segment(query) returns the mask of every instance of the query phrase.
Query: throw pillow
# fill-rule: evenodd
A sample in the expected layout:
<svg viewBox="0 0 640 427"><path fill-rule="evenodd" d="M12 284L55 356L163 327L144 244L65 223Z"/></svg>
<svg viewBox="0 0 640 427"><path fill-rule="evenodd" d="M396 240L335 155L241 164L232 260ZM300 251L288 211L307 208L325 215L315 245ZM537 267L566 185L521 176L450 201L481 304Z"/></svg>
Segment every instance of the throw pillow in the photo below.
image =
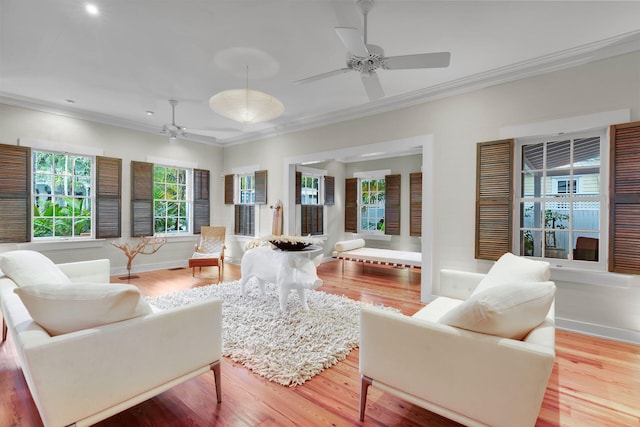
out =
<svg viewBox="0 0 640 427"><path fill-rule="evenodd" d="M340 252L347 251L364 247L366 243L365 243L364 239L358 238L360 239L355 239L343 241L336 242L335 247L335 251Z"/></svg>
<svg viewBox="0 0 640 427"><path fill-rule="evenodd" d="M441 317L440 322L452 326L486 334L519 340L523 339L529 332L544 321L554 299L556 288L554 282L541 282L537 283L520 283L507 285L495 286L472 296L461 304L451 310Z"/></svg>
<svg viewBox="0 0 640 427"><path fill-rule="evenodd" d="M491 287L520 282L544 282L549 280L550 274L550 267L549 263L545 261L535 260L517 256L511 253L504 253L495 263L487 274L478 285L472 294L472 296Z"/></svg>
<svg viewBox="0 0 640 427"><path fill-rule="evenodd" d="M39 252L28 250L17 250L7 252L0 254L0 270L20 287L25 286L34 286L46 284L61 285L70 284L71 280L48 258Z"/></svg>
<svg viewBox="0 0 640 427"><path fill-rule="evenodd" d="M151 313L151 307L141 295L137 287L133 285L119 284L76 283L62 286L54 285L27 286L15 288L14 292L18 294L33 319L37 323L53 336L113 323Z"/></svg>

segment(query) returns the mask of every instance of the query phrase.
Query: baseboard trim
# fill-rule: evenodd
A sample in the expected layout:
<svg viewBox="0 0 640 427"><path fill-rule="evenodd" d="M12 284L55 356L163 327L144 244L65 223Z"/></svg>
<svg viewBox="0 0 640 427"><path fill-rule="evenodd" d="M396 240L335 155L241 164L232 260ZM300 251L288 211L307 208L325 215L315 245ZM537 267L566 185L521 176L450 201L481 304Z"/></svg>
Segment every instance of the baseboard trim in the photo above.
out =
<svg viewBox="0 0 640 427"><path fill-rule="evenodd" d="M181 260L178 260L162 262L158 263L144 264L132 267L131 274L142 272L146 272L150 271L168 269L170 268L187 267L189 262L185 259ZM110 269L111 276L117 276L126 275L130 272L124 267L115 267Z"/></svg>
<svg viewBox="0 0 640 427"><path fill-rule="evenodd" d="M593 324L586 322L577 321L568 319L556 318L556 327L559 329L577 333L629 343L637 345L640 345L640 331L629 330L600 325Z"/></svg>

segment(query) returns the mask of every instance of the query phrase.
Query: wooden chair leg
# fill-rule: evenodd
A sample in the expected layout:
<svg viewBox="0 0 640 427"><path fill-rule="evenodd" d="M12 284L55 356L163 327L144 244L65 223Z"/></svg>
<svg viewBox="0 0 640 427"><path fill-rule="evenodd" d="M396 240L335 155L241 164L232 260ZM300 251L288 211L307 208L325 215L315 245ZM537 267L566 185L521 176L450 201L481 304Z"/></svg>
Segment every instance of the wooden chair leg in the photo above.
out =
<svg viewBox="0 0 640 427"><path fill-rule="evenodd" d="M359 416L360 421L364 421L365 412L366 406L367 394L369 386L371 385L373 380L365 375L361 375L360 403L360 412Z"/></svg>
<svg viewBox="0 0 640 427"><path fill-rule="evenodd" d="M213 363L210 367L214 374L215 385L216 387L217 402L221 404L221 366L220 361Z"/></svg>
<svg viewBox="0 0 640 427"><path fill-rule="evenodd" d="M3 317L2 318L2 342L4 342L6 341L8 326L7 328L7 324Z"/></svg>

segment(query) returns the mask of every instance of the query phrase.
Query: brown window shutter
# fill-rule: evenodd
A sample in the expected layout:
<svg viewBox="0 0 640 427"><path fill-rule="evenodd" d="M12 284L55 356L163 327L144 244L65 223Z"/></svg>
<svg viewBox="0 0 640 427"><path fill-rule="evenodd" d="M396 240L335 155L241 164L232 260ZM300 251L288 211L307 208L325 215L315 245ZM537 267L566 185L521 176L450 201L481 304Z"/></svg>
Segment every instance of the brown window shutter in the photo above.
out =
<svg viewBox="0 0 640 427"><path fill-rule="evenodd" d="M611 126L610 135L610 146L609 233L609 250L608 269L612 272L631 274L640 274L640 268L640 138L640 122L635 122Z"/></svg>
<svg viewBox="0 0 640 427"><path fill-rule="evenodd" d="M194 169L194 200L193 211L194 233L199 235L202 226L209 226L210 218L210 170Z"/></svg>
<svg viewBox="0 0 640 427"><path fill-rule="evenodd" d="M237 204L234 208L235 212L234 213L235 222L234 229L234 234L238 235L253 236L255 235L255 206L246 204Z"/></svg>
<svg viewBox="0 0 640 427"><path fill-rule="evenodd" d="M295 204L300 206L301 202L301 198L302 178L302 172L296 171L295 178Z"/></svg>
<svg viewBox="0 0 640 427"><path fill-rule="evenodd" d="M301 235L323 235L323 215L324 209L323 205L301 205Z"/></svg>
<svg viewBox="0 0 640 427"><path fill-rule="evenodd" d="M31 188L30 181L31 159L31 151L29 147L0 144L0 225L0 243L16 243L29 241L31 234Z"/></svg>
<svg viewBox="0 0 640 427"><path fill-rule="evenodd" d="M410 173L410 236L421 236L422 220L422 172Z"/></svg>
<svg viewBox="0 0 640 427"><path fill-rule="evenodd" d="M153 189L153 177L154 165L151 163L132 161L131 166L131 237L149 236L154 234L153 207L154 200Z"/></svg>
<svg viewBox="0 0 640 427"><path fill-rule="evenodd" d="M267 203L267 170L263 170L259 171L256 171L254 175L255 177L255 204L260 205Z"/></svg>
<svg viewBox="0 0 640 427"><path fill-rule="evenodd" d="M96 156L96 232L95 234L96 238L114 238L121 237L121 197L122 175L122 159L98 156Z"/></svg>
<svg viewBox="0 0 640 427"><path fill-rule="evenodd" d="M401 197L401 174L385 175L385 184L386 188L385 195L385 234L390 235L400 235L400 219L401 203L400 205Z"/></svg>
<svg viewBox="0 0 640 427"><path fill-rule="evenodd" d="M358 178L347 178L345 181L345 232L357 232L357 228L358 206L357 202L358 196Z"/></svg>
<svg viewBox="0 0 640 427"><path fill-rule="evenodd" d="M224 176L224 204L234 204L234 174L229 174Z"/></svg>
<svg viewBox="0 0 640 427"><path fill-rule="evenodd" d="M324 205L331 206L335 205L335 177L331 176L324 176Z"/></svg>
<svg viewBox="0 0 640 427"><path fill-rule="evenodd" d="M511 252L512 244L512 214L513 192L513 159L514 139L508 139L481 143L477 143L476 219L475 257L479 259L496 260L506 252Z"/></svg>

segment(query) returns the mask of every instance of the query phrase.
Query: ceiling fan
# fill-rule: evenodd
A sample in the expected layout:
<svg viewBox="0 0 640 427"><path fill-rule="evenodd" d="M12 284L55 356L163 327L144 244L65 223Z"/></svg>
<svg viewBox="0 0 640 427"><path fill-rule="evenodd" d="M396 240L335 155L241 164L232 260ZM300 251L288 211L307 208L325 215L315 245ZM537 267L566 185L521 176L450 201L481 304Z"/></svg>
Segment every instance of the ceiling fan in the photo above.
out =
<svg viewBox="0 0 640 427"><path fill-rule="evenodd" d="M188 133L186 127L180 126L175 123L175 109L179 101L170 98L169 103L172 109L172 120L171 124L165 124L162 128L161 133L169 136L170 143L176 143L179 137L187 138L191 137L193 139L194 136L206 137L208 141L215 142L220 137L231 137L241 133L242 129L230 128L202 129L195 129L189 128Z"/></svg>
<svg viewBox="0 0 640 427"><path fill-rule="evenodd" d="M451 52L439 52L386 57L383 50L380 46L367 43L367 17L374 4L374 0L357 0L356 5L363 15L364 21L364 30L362 35L357 28L349 27L338 27L334 28L338 36L347 49L346 67L295 81L294 84L303 84L351 71L356 71L360 72L363 85L370 100L375 100L384 97L384 91L375 70L380 69L393 70L404 69L437 68L449 67Z"/></svg>
<svg viewBox="0 0 640 427"><path fill-rule="evenodd" d="M174 99L170 99L169 102L171 106L172 110L172 120L171 124L165 124L162 128L162 133L170 136L169 137L170 143L176 143L178 136L183 137L187 136L186 132L186 128L181 126L176 125L175 120L175 108L178 103L178 101Z"/></svg>

